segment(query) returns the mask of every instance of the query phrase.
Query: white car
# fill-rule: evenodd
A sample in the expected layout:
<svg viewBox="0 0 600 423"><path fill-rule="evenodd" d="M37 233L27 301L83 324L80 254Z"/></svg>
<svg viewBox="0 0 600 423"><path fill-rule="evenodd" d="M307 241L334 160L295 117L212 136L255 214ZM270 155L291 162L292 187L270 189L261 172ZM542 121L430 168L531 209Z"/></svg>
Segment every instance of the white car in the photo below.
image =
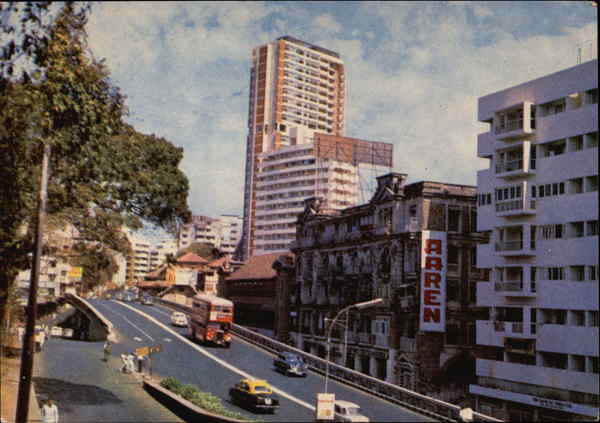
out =
<svg viewBox="0 0 600 423"><path fill-rule="evenodd" d="M369 418L365 416L360 413L360 406L354 403L347 401L340 400L336 400L334 404L334 420L344 422L370 422Z"/></svg>
<svg viewBox="0 0 600 423"><path fill-rule="evenodd" d="M63 332L63 331L62 327L58 326L53 326L51 329L51 336L56 336L61 337Z"/></svg>
<svg viewBox="0 0 600 423"><path fill-rule="evenodd" d="M172 325L184 327L187 326L188 322L187 318L185 314L181 312L173 312L171 316L171 321Z"/></svg>
<svg viewBox="0 0 600 423"><path fill-rule="evenodd" d="M73 329L68 328L64 328L66 329L63 329L62 336L65 338L72 338L74 333Z"/></svg>

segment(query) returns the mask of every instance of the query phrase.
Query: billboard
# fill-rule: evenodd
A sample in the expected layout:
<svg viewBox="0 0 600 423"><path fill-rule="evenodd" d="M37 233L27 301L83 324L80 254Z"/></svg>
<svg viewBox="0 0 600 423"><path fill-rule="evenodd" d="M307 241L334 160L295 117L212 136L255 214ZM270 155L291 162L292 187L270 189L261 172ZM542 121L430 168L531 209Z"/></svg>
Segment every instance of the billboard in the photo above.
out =
<svg viewBox="0 0 600 423"><path fill-rule="evenodd" d="M420 330L424 331L439 332L445 332L446 292L447 240L447 236L446 232L438 231L422 231L421 256L420 323Z"/></svg>
<svg viewBox="0 0 600 423"><path fill-rule="evenodd" d="M83 268L78 266L71 266L69 271L68 274L69 279L74 280L80 280L82 277L83 272Z"/></svg>

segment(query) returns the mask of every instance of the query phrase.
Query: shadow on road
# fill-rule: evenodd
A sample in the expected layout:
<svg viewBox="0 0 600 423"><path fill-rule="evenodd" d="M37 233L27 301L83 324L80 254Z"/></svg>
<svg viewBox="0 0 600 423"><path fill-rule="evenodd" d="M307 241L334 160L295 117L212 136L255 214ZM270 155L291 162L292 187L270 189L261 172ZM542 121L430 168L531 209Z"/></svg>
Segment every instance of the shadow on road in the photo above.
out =
<svg viewBox="0 0 600 423"><path fill-rule="evenodd" d="M76 384L69 382L57 379L34 377L35 388L37 393L38 399L51 399L58 402L64 411L69 411L69 406L119 404L124 402L110 391L93 385Z"/></svg>

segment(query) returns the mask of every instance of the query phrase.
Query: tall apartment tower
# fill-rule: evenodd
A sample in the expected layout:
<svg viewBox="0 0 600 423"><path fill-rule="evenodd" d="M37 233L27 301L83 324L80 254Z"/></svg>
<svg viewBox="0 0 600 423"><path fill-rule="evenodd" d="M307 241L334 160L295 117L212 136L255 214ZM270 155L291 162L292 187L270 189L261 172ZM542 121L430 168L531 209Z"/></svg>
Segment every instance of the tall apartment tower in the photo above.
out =
<svg viewBox="0 0 600 423"><path fill-rule="evenodd" d="M470 393L474 395L478 411L509 421L565 421L594 420L599 414L599 398L598 201L598 88L597 59L479 98L477 120L490 124L490 132L479 134L477 148L479 158L489 158L490 168L478 172L478 231L489 231L490 243L478 246L477 265L490 271L490 281L477 284L477 305L488 308L489 320L476 321L476 341L495 350L490 359L476 359L477 383L470 385Z"/></svg>
<svg viewBox="0 0 600 423"><path fill-rule="evenodd" d="M373 143L343 137L345 122L345 86L344 65L337 53L285 35L272 42L253 49L251 66L242 245L243 260L255 255L288 251L290 242L295 239L295 219L303 209L303 199L319 195L332 209L342 209L357 203L359 181L357 152L364 150L379 153L378 147L386 151L391 162L391 144Z"/></svg>

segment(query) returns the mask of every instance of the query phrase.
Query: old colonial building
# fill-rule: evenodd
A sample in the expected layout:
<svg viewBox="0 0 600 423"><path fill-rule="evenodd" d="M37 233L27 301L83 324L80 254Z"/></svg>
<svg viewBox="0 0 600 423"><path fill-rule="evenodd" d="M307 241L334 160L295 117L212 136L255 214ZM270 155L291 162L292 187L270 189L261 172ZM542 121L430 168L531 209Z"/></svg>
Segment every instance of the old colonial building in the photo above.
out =
<svg viewBox="0 0 600 423"><path fill-rule="evenodd" d="M337 312L348 305L377 298L385 299L378 307L346 313L332 329L332 361L390 382L452 400L463 395L475 372L475 356L479 356L475 344L474 322L478 311L475 307L475 286L481 278L475 263L475 245L485 237L475 232L476 216L476 187L426 181L405 185L406 174L391 173L377 178L378 188L369 203L339 211L324 209L318 197L305 200L305 211L298 217L297 238L292 249L295 255L295 270L290 277L290 308L279 313L277 319L289 319L289 335L297 347L325 358L327 329ZM431 245L440 245L438 258L430 259ZM427 269L432 263L438 273L435 280ZM285 333L278 337L285 340Z"/></svg>

